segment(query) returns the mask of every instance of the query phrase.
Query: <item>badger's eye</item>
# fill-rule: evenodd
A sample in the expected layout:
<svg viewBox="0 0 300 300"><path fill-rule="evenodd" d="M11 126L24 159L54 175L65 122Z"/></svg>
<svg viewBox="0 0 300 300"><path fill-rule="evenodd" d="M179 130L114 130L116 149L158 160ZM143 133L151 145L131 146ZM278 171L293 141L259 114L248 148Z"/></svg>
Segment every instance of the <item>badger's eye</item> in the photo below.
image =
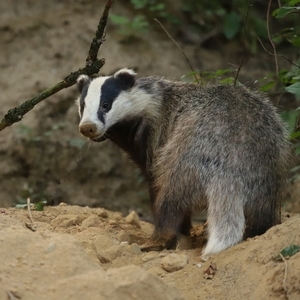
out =
<svg viewBox="0 0 300 300"><path fill-rule="evenodd" d="M104 111L108 111L109 109L109 103L108 102L104 102L102 105L103 112Z"/></svg>

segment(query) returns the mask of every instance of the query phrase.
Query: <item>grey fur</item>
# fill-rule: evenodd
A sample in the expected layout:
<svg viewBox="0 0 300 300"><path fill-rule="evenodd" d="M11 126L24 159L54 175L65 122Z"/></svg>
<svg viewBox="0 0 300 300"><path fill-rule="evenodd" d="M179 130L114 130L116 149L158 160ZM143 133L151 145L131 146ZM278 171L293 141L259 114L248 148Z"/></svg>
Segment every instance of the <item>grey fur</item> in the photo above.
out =
<svg viewBox="0 0 300 300"><path fill-rule="evenodd" d="M287 175L290 156L290 148L285 127L275 109L267 98L242 86L220 85L202 86L171 81L153 77L136 79L133 89L121 93L123 98L133 99L139 93L140 100L146 103L145 108L128 117L127 121L135 118L139 120L133 143L137 143L139 147L132 145L132 149L127 148L118 143L118 134L107 129L105 136L120 145L138 164L148 181L153 213L155 222L155 236L166 240L166 246L171 245L178 233L188 234L191 226L190 215L207 207L208 213L208 242L202 255L218 252L239 243L244 237L261 234L274 225L280 223L280 207L287 190ZM145 158L136 159L134 155L139 155L140 148L145 152ZM121 102L115 104L123 106ZM86 123L79 126L86 127Z"/></svg>

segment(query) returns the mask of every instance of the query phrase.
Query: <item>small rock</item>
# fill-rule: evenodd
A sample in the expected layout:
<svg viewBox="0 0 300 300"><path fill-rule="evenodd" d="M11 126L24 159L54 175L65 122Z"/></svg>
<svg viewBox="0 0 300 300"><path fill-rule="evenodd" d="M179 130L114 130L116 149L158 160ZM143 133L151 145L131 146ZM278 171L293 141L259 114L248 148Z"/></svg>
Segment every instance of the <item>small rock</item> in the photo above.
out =
<svg viewBox="0 0 300 300"><path fill-rule="evenodd" d="M82 222L81 227L82 229L86 229L90 227L99 227L99 226L101 222L98 216L92 215L90 216Z"/></svg>
<svg viewBox="0 0 300 300"><path fill-rule="evenodd" d="M125 221L128 224L134 225L139 228L141 228L141 226L139 218L135 211L133 211L128 215L126 216Z"/></svg>
<svg viewBox="0 0 300 300"><path fill-rule="evenodd" d="M108 217L108 213L104 210L99 212L98 211L98 216L103 218L107 218Z"/></svg>
<svg viewBox="0 0 300 300"><path fill-rule="evenodd" d="M118 257L121 256L122 250L122 246L118 245L115 245L103 251L99 252L97 252L97 256L101 263L108 263L112 261Z"/></svg>
<svg viewBox="0 0 300 300"><path fill-rule="evenodd" d="M142 261L145 262L158 258L158 256L157 252L151 252L147 253L143 256Z"/></svg>
<svg viewBox="0 0 300 300"><path fill-rule="evenodd" d="M117 240L121 243L122 242L126 242L130 243L130 235L124 230L123 230L119 232L117 236Z"/></svg>
<svg viewBox="0 0 300 300"><path fill-rule="evenodd" d="M55 227L58 227L65 228L77 225L80 225L85 218L85 216L79 215L63 214L65 215L59 215L54 219L52 220L50 224Z"/></svg>
<svg viewBox="0 0 300 300"><path fill-rule="evenodd" d="M138 255L142 253L142 252L139 246L135 243L132 244L127 246L126 246L125 250L129 253L136 255Z"/></svg>
<svg viewBox="0 0 300 300"><path fill-rule="evenodd" d="M118 225L118 222L114 220L109 220L108 224L112 226L114 226Z"/></svg>
<svg viewBox="0 0 300 300"><path fill-rule="evenodd" d="M107 249L117 244L111 239L111 238L106 235L98 235L98 236L95 242L94 241L94 246L97 253Z"/></svg>
<svg viewBox="0 0 300 300"><path fill-rule="evenodd" d="M153 267L149 269L148 268L148 272L155 275L160 276L166 273L166 271L159 267L155 266L156 267Z"/></svg>
<svg viewBox="0 0 300 300"><path fill-rule="evenodd" d="M161 267L165 270L169 272L173 272L181 269L187 265L189 260L188 256L183 254L178 254L172 253L165 257L161 260Z"/></svg>
<svg viewBox="0 0 300 300"><path fill-rule="evenodd" d="M189 236L181 235L180 235L178 239L178 243L176 249L177 250L188 250L192 248L192 241L190 237Z"/></svg>

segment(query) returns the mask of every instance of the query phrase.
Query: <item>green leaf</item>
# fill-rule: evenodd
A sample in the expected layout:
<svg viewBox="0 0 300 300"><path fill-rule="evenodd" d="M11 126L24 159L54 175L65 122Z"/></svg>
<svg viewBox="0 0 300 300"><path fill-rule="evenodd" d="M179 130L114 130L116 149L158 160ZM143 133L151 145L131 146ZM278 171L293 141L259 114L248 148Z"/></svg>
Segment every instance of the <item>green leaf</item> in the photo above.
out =
<svg viewBox="0 0 300 300"><path fill-rule="evenodd" d="M291 6L293 6L299 3L300 3L300 0L293 0L289 1L288 5Z"/></svg>
<svg viewBox="0 0 300 300"><path fill-rule="evenodd" d="M300 251L300 247L296 245L292 244L283 249L280 253L284 258L293 256L294 255L298 252ZM278 260L282 260L281 256L279 255L278 255L273 259Z"/></svg>
<svg viewBox="0 0 300 300"><path fill-rule="evenodd" d="M264 85L260 87L260 90L265 92L268 91L273 88L276 82L275 81L271 81L269 82Z"/></svg>
<svg viewBox="0 0 300 300"><path fill-rule="evenodd" d="M298 36L294 37L293 37L289 39L289 41L292 45L296 47L300 47L300 37Z"/></svg>
<svg viewBox="0 0 300 300"><path fill-rule="evenodd" d="M148 2L148 0L131 0L131 2L133 5L135 9L142 9L146 7Z"/></svg>
<svg viewBox="0 0 300 300"><path fill-rule="evenodd" d="M231 39L236 35L239 30L240 26L240 18L238 14L234 12L231 12L231 13L225 16L224 21L223 27L224 29L224 33L227 39Z"/></svg>
<svg viewBox="0 0 300 300"><path fill-rule="evenodd" d="M16 204L15 207L18 208L27 208L27 204Z"/></svg>
<svg viewBox="0 0 300 300"><path fill-rule="evenodd" d="M130 22L129 18L114 14L110 14L109 17L112 23L116 25L126 25L130 23Z"/></svg>
<svg viewBox="0 0 300 300"><path fill-rule="evenodd" d="M285 90L288 92L293 94L300 95L300 82L296 82L298 83L295 83L287 87L285 87Z"/></svg>
<svg viewBox="0 0 300 300"><path fill-rule="evenodd" d="M287 126L289 133L291 133L293 132L295 127L295 123L298 117L299 113L298 111L294 110L290 111L282 111L281 114L282 119L283 119Z"/></svg>
<svg viewBox="0 0 300 300"><path fill-rule="evenodd" d="M235 80L234 78L230 77L226 78L225 78L221 80L221 83L224 84L233 84Z"/></svg>
<svg viewBox="0 0 300 300"><path fill-rule="evenodd" d="M44 209L45 204L44 201L42 201L34 204L37 211L43 211Z"/></svg>
<svg viewBox="0 0 300 300"><path fill-rule="evenodd" d="M291 139L295 139L299 137L300 137L300 131L296 131L298 132L292 132L289 137Z"/></svg>
<svg viewBox="0 0 300 300"><path fill-rule="evenodd" d="M272 15L276 17L277 18L282 18L288 14L298 12L300 11L300 7L282 7L274 11Z"/></svg>
<svg viewBox="0 0 300 300"><path fill-rule="evenodd" d="M300 146L296 147L295 152L296 155L298 156L300 153L300 147L298 147ZM298 173L298 175L299 175L299 174Z"/></svg>
<svg viewBox="0 0 300 300"><path fill-rule="evenodd" d="M231 71L230 69L224 69L222 70L221 68L219 71L218 69L215 73L216 76L220 76L225 74Z"/></svg>

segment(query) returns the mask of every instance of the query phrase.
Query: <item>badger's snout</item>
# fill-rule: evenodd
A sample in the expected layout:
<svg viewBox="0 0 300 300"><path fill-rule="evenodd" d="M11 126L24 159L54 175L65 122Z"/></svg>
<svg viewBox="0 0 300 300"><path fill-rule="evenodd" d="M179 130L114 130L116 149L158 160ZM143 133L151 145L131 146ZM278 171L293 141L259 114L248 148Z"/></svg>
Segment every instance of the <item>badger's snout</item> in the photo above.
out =
<svg viewBox="0 0 300 300"><path fill-rule="evenodd" d="M79 129L80 133L87 137L91 138L91 139L95 138L100 135L99 134L97 128L97 126L93 123L87 122L79 125Z"/></svg>

